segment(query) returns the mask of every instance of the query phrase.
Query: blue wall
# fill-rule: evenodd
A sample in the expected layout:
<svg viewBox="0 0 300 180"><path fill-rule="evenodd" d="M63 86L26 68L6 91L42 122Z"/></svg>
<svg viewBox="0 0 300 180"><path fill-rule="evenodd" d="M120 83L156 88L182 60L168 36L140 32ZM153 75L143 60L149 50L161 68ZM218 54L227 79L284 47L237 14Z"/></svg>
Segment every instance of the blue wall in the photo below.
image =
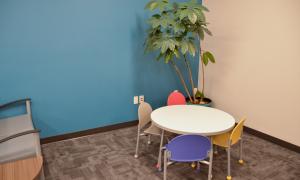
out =
<svg viewBox="0 0 300 180"><path fill-rule="evenodd" d="M144 55L143 50L143 43L147 25L144 20L149 16L144 10L144 5L148 2L144 0L27 0L0 0L0 104L20 98L31 97L33 102L32 107L34 122L42 131L42 137L52 136L97 127L129 121L137 119L137 106L133 104L133 96L143 94L147 100L156 108L165 104L167 95L174 89L181 89L178 78L172 68L162 62L155 62L153 54ZM196 60L193 66L195 76L197 78L198 64Z"/></svg>

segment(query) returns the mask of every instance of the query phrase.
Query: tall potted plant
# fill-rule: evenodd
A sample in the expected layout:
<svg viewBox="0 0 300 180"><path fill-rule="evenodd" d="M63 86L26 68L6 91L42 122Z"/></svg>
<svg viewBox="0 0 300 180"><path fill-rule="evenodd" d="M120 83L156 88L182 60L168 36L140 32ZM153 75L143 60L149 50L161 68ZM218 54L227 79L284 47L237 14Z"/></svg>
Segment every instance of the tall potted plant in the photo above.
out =
<svg viewBox="0 0 300 180"><path fill-rule="evenodd" d="M212 35L212 34L207 28L207 24L204 12L209 10L195 0L191 0L187 2L169 2L169 0L152 0L146 5L145 9L150 10L153 14L148 21L150 25L145 43L145 51L149 52L155 51L159 53L156 59L158 60L163 59L166 64L170 64L176 72L181 82L190 102L194 104L203 104L207 103L204 94L204 67L210 63L215 63L215 59L212 53L201 48L201 42L204 38L205 34ZM196 92L194 91L195 87L193 79L193 75L190 63L191 59L195 58L196 53L199 53L199 60L202 66L202 89ZM177 65L177 60L183 59L186 68L188 72L189 77L190 89L188 86L183 76L182 70Z"/></svg>

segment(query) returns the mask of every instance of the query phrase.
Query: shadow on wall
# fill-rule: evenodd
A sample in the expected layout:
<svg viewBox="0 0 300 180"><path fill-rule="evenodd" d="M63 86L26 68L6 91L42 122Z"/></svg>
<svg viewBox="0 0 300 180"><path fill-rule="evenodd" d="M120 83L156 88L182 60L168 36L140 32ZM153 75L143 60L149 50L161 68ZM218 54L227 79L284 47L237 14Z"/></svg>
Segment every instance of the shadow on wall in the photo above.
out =
<svg viewBox="0 0 300 180"><path fill-rule="evenodd" d="M171 65L164 63L162 59L159 61L156 60L157 54L153 52L147 54L144 50L144 45L147 29L147 24L145 20L147 17L142 18L138 15L136 15L136 27L132 31L131 37L132 47L132 64L133 68L132 75L134 90L136 95L145 95L145 101L149 102L154 108L166 105L167 95L175 89L181 89L181 85L176 74Z"/></svg>

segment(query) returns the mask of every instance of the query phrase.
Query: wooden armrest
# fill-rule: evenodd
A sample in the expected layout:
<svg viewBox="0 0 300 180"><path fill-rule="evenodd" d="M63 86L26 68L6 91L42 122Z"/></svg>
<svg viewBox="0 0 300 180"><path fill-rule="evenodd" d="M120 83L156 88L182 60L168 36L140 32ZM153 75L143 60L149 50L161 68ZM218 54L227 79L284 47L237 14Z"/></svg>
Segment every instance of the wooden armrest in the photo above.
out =
<svg viewBox="0 0 300 180"><path fill-rule="evenodd" d="M22 99L10 102L0 105L0 109L3 109L8 107L11 106L21 103L25 103L27 101L31 101L31 99L29 98L24 98L26 99Z"/></svg>
<svg viewBox="0 0 300 180"><path fill-rule="evenodd" d="M0 139L0 143L2 143L15 138L29 134L35 133L39 133L41 131L37 129L32 129L34 130L30 130L14 134L9 136L2 139Z"/></svg>

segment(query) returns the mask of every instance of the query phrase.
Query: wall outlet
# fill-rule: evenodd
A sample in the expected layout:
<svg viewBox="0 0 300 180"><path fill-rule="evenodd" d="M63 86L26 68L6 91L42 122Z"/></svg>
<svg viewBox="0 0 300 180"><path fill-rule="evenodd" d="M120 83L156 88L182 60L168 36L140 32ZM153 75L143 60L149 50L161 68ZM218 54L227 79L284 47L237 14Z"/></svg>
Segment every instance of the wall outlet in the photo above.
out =
<svg viewBox="0 0 300 180"><path fill-rule="evenodd" d="M139 97L138 96L134 96L133 101L134 104L138 104L139 102Z"/></svg>
<svg viewBox="0 0 300 180"><path fill-rule="evenodd" d="M140 95L139 98L139 103L145 102L144 101L144 95Z"/></svg>

